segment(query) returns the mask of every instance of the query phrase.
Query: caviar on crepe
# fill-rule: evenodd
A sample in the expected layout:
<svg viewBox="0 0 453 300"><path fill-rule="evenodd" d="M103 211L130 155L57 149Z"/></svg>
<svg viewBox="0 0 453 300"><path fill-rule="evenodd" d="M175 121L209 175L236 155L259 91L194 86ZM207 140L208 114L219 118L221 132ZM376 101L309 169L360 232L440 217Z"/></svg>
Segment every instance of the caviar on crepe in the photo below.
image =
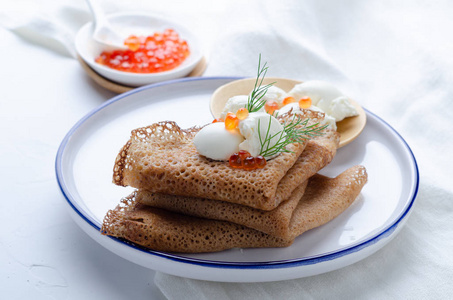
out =
<svg viewBox="0 0 453 300"><path fill-rule="evenodd" d="M171 70L179 66L189 56L190 52L189 47L186 41L180 39L179 34L172 29L166 29L163 33L157 32L150 36L138 36L132 35L127 38L124 43L129 48L126 50L104 51L96 58L96 62L116 70L137 73L156 73Z"/></svg>
<svg viewBox="0 0 453 300"><path fill-rule="evenodd" d="M257 157L253 157L250 153L244 150L241 150L237 153L235 153L230 156L229 163L230 167L235 168L247 170L252 170L257 169L264 168L266 164L266 162L265 158L259 155Z"/></svg>
<svg viewBox="0 0 453 300"><path fill-rule="evenodd" d="M254 157L248 152L244 150L240 150L239 152L232 154L229 158L229 163L230 167L242 169L247 170L252 170L260 168L264 168L266 164L266 159L261 155ZM247 108L240 108L234 113L229 112L225 118L225 120L221 119L214 119L212 123L224 122L225 129L232 131L237 129L241 121L246 119L249 115L249 112ZM272 115L274 111L279 109L280 105L276 101L268 100L264 105L265 109L267 113ZM302 109L306 109L310 107L312 103L311 98L307 97L302 97L298 102L299 107ZM282 105L285 105L296 102L296 99L293 97L287 97L282 101Z"/></svg>
<svg viewBox="0 0 453 300"><path fill-rule="evenodd" d="M240 151L231 155L229 159L229 163L230 167L248 170L252 170L260 168L264 168L266 164L266 160L263 156L259 155L257 157L253 157L249 152L244 150L240 150ZM239 108L236 114L228 113L225 120L219 119L215 119L212 123L224 122L226 130L235 130L238 126L240 121L245 119L249 115L249 111L245 108Z"/></svg>

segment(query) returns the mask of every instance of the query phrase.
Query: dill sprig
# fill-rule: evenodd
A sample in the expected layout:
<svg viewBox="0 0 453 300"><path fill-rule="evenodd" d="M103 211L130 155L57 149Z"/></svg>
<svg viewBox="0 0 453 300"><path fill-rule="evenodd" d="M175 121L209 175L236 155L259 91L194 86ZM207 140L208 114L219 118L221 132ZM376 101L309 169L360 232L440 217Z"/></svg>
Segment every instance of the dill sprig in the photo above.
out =
<svg viewBox="0 0 453 300"><path fill-rule="evenodd" d="M323 134L322 131L329 125L320 126L319 123L308 125L309 118L303 119L299 116L293 115L293 118L289 121L287 120L283 125L283 130L272 135L270 134L271 120L271 114L269 117L269 122L264 139L261 138L261 134L259 134L260 146L261 146L260 155L264 157L271 157L279 153L286 152L293 152L285 148L288 145L294 143L302 143L306 140ZM279 138L274 145L270 146L271 140L275 138ZM258 132L260 132L260 120L258 120Z"/></svg>
<svg viewBox="0 0 453 300"><path fill-rule="evenodd" d="M275 82L262 86L263 81L266 75L268 69L266 61L261 68L261 53L259 57L257 77L255 81L254 88L248 98L247 106L246 107L249 112L250 113L259 111L265 104L267 102L263 98L267 91Z"/></svg>

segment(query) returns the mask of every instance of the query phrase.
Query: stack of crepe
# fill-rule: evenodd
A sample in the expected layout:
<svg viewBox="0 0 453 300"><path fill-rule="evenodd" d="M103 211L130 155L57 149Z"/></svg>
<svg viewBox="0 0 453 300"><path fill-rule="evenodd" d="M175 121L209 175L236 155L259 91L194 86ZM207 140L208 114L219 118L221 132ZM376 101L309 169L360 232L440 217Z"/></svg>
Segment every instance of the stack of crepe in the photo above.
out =
<svg viewBox="0 0 453 300"><path fill-rule="evenodd" d="M198 154L193 143L193 138L200 128L182 129L174 122L161 122L132 131L131 138L122 148L115 161L113 183L122 186L131 186L137 189L132 194L124 198L118 206L107 213L101 230L103 234L119 237L153 250L190 253L219 251L232 248L267 247L285 247L291 245L297 236L308 230L326 223L340 214L356 199L367 179L367 175L364 166L354 166L334 178L329 178L316 173L332 161L339 143L338 133L325 129L322 135L302 143L290 144L285 152L267 162L266 168L253 170L233 169L225 162L214 161ZM310 118L311 122L319 122L323 115L307 110L304 117Z"/></svg>

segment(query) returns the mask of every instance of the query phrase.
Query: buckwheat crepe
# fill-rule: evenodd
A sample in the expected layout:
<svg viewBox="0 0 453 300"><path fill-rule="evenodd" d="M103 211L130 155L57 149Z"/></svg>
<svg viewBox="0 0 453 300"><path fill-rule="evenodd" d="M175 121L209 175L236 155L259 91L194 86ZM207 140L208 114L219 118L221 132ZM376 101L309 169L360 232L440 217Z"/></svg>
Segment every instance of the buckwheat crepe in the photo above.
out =
<svg viewBox="0 0 453 300"><path fill-rule="evenodd" d="M248 207L238 204L222 201L217 201L209 199L186 196L180 196L156 193L141 189L136 192L137 201L141 203L185 214L214 219L229 221L250 227L278 237L287 237L289 222L293 211L303 194L309 177L313 175L331 161L336 151L336 145L335 140L328 136L324 136L308 142L306 147L294 165L283 178L280 182L277 188L276 195L276 199L282 199L281 204L272 210L266 211ZM286 184L292 186L301 182L292 192L289 196L285 194L290 188L284 188Z"/></svg>
<svg viewBox="0 0 453 300"><path fill-rule="evenodd" d="M265 211L236 204L222 201L189 197L185 197L151 193L150 191L140 190L136 191L134 197L139 203L179 213L203 218L227 221L246 226L283 239L291 239L295 233L300 231L290 229L290 223L296 221L291 219L293 215L308 215L314 212L307 212L294 214L294 210L300 209L299 204L304 205L307 201L311 201L323 193L321 186L323 184L330 184L333 182L342 182L349 183L355 174L363 172L355 184L361 189L366 180L366 175L363 168L357 166L349 169L334 179L319 178L322 175L316 175L310 179L310 185L305 196L304 194L307 185L307 181L297 187L288 199L282 203L276 208L270 211ZM335 189L330 189L328 193L333 193ZM314 192L315 187L321 190ZM341 206L340 211L346 207Z"/></svg>
<svg viewBox="0 0 453 300"><path fill-rule="evenodd" d="M227 221L255 229L268 234L285 239L290 239L288 231L289 225L293 212L303 195L308 181L306 181L294 190L289 199L280 204L277 208L269 211L265 211L234 203L216 200L161 194L157 194L144 190L137 190L134 195L136 201L142 204L186 215L194 216L209 219Z"/></svg>
<svg viewBox="0 0 453 300"><path fill-rule="evenodd" d="M229 222L189 216L176 213L142 204L138 202L135 193L123 200L121 205L107 213L101 230L103 234L124 238L145 247L155 250L173 252L213 252L238 247L244 248L253 247L285 247L291 245L295 238L308 230L324 224L333 219L346 209L356 199L367 179L367 174L364 166L356 166L347 170L335 178L330 178L317 174L310 179L303 197L299 201L293 212L287 229L288 233L285 238L279 238L245 226ZM257 216L251 210L248 216ZM223 215L234 215L234 212L228 212Z"/></svg>
<svg viewBox="0 0 453 300"><path fill-rule="evenodd" d="M134 197L123 199L124 208L118 207L106 215L101 233L122 238L152 250L171 252L189 253L214 252L239 247L243 248L266 247L283 247L291 245L294 240L285 240L277 238L247 227L228 222L204 219L179 214L137 203Z"/></svg>
<svg viewBox="0 0 453 300"><path fill-rule="evenodd" d="M301 171L288 172L293 166L304 149L307 143L297 143L288 145L287 149L292 152L286 152L269 161L263 169L252 170L234 169L228 166L228 163L211 160L198 154L192 140L199 128L183 130L175 122L160 122L147 127L140 128L132 131L131 138L122 148L115 161L113 181L117 185L133 187L159 193L213 199L236 203L264 210L272 210L289 197L293 190L307 179L292 180ZM319 123L325 117L322 113L306 110L302 118L309 118L311 124ZM337 133L330 130L324 130L331 141L338 144L339 138ZM277 194L277 189L281 181L282 183Z"/></svg>

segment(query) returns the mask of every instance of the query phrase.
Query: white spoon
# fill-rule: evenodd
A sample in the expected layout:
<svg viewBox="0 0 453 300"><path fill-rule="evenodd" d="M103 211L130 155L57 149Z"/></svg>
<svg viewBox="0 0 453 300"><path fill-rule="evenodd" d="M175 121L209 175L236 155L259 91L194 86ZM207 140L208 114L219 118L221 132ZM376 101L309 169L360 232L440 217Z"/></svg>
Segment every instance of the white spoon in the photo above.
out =
<svg viewBox="0 0 453 300"><path fill-rule="evenodd" d="M102 48L106 51L111 51L117 49L125 50L127 48L124 44L125 37L120 36L112 27L108 20L105 16L101 8L98 3L94 0L86 0L87 3L92 13L93 17L93 22L94 28L93 32L92 37L96 42L100 44Z"/></svg>
<svg viewBox="0 0 453 300"><path fill-rule="evenodd" d="M228 99L234 96L241 95L248 95L252 90L254 86L256 78L250 78L246 79L236 80L217 88L212 95L210 102L210 109L214 118L219 118L220 115ZM357 138L364 128L366 123L366 114L362 107L353 100L349 99L350 103L354 106L359 114L358 116L346 118L341 121L336 123L338 132L340 133L340 142L339 147L343 147ZM265 78L263 82L264 85L274 82L276 87L278 87L287 92L293 88L293 86L302 82L300 81L282 78Z"/></svg>

